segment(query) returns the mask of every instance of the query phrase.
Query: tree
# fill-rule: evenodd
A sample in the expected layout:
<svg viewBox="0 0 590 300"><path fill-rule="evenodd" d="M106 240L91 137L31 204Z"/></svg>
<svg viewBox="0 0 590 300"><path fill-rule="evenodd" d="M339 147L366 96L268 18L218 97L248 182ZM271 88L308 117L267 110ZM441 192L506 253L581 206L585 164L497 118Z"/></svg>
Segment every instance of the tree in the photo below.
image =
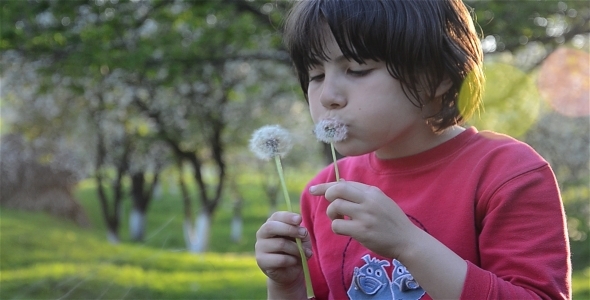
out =
<svg viewBox="0 0 590 300"><path fill-rule="evenodd" d="M487 53L502 52L506 51L514 54L530 47L542 47L550 51L575 39L581 39L590 32L589 22L590 18L590 7L583 1L544 1L540 2L528 1L509 1L493 0L489 1L471 0L464 1L474 9L477 23L483 34L484 51ZM531 69L538 65L538 59L546 56L546 52L536 57L531 53L527 54L534 56L529 59L521 58L520 65Z"/></svg>
<svg viewBox="0 0 590 300"><path fill-rule="evenodd" d="M227 104L244 101L244 94L254 95L268 89L257 83L244 85L248 69L256 60L287 62L286 55L279 50L280 40L273 27L277 7L285 5L280 2L274 3L234 1L213 1L185 2L156 0L136 2L79 1L73 2L25 1L3 2L2 35L0 50L20 53L30 61L47 61L39 72L46 83L54 75L70 78L74 84L60 86L76 95L71 97L93 122L90 126L95 145L93 173L99 183L97 190L112 240L116 240L121 201L124 197L122 181L125 176L131 176L133 199L138 199L153 188L142 189L141 171L130 171L131 158L141 137L132 130L134 120L148 120L150 133L169 146L181 166L186 164L191 167L193 184L183 185L196 187L202 215L210 218L218 206L225 181L225 157L227 118ZM208 180L203 174L204 168L215 166L217 178ZM35 89L35 94L52 94L56 90L47 83L48 89ZM87 97L91 99L91 109L82 106ZM206 248L206 239L196 248L199 252ZM66 134L71 130L61 126L61 130ZM158 180L154 174L152 183Z"/></svg>
<svg viewBox="0 0 590 300"><path fill-rule="evenodd" d="M160 141L151 141L148 139L144 138L138 141L142 143L136 147L142 150L134 152L131 156L131 164L129 172L131 179L131 189L132 209L129 219L129 230L132 241L142 242L144 238L148 208L155 195L156 189L160 182L160 175L164 168L171 164L170 152L168 147Z"/></svg>

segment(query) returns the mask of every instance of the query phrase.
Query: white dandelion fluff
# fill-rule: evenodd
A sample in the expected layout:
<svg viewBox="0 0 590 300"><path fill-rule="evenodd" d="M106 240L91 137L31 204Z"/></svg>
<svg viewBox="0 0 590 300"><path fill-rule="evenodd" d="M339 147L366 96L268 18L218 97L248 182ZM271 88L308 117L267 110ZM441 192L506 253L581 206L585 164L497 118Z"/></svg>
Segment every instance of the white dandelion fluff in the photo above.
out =
<svg viewBox="0 0 590 300"><path fill-rule="evenodd" d="M267 125L260 128L253 133L250 142L250 150L259 158L265 160L271 160L276 156L283 157L291 150L293 143L290 132L278 125Z"/></svg>
<svg viewBox="0 0 590 300"><path fill-rule="evenodd" d="M327 143L331 143L343 141L347 138L347 129L346 125L336 119L324 119L319 122L315 125L314 132L317 139L323 142Z"/></svg>
<svg viewBox="0 0 590 300"><path fill-rule="evenodd" d="M324 119L319 122L315 125L314 132L318 140L330 144L331 151L333 160L333 164L335 172L336 181L340 180L339 170L338 167L336 154L334 146L334 143L342 141L347 138L347 129L346 125L338 120L333 118Z"/></svg>

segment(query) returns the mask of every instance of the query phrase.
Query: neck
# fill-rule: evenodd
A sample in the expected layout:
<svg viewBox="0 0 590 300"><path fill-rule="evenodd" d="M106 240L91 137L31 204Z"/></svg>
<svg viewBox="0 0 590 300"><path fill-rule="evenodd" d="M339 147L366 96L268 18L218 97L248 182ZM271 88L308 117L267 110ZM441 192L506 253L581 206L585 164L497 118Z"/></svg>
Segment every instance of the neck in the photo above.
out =
<svg viewBox="0 0 590 300"><path fill-rule="evenodd" d="M385 147L375 151L376 157L384 160L405 157L417 154L433 148L455 137L465 130L463 127L457 125L450 127L439 133L435 133L431 131L428 131L416 134L417 133L408 133L411 137L402 142L406 146L401 146L401 144L397 144L391 147Z"/></svg>

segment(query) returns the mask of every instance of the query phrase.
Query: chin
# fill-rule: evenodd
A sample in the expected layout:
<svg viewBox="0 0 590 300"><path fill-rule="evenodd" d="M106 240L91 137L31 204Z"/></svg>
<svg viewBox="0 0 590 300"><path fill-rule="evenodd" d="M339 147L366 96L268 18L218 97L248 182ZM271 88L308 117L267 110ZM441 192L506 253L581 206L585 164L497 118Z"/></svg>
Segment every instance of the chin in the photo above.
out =
<svg viewBox="0 0 590 300"><path fill-rule="evenodd" d="M358 156L366 154L371 152L373 151L363 151L359 149L351 149L347 147L338 147L336 146L335 148L338 153L343 156Z"/></svg>

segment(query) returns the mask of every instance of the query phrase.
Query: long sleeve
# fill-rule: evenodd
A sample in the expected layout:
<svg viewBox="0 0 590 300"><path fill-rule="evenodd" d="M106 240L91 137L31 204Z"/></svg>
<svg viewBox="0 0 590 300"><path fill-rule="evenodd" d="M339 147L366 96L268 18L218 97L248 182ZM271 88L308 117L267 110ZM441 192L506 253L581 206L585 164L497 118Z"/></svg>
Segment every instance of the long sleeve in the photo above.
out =
<svg viewBox="0 0 590 300"><path fill-rule="evenodd" d="M476 214L480 219L479 247L480 267L470 262L462 296L462 299L570 299L570 271L569 248L564 214L556 182L550 169L547 165L538 169L527 172L509 180L496 191L489 191L490 195L485 195L488 191L483 191L485 201L477 203Z"/></svg>

